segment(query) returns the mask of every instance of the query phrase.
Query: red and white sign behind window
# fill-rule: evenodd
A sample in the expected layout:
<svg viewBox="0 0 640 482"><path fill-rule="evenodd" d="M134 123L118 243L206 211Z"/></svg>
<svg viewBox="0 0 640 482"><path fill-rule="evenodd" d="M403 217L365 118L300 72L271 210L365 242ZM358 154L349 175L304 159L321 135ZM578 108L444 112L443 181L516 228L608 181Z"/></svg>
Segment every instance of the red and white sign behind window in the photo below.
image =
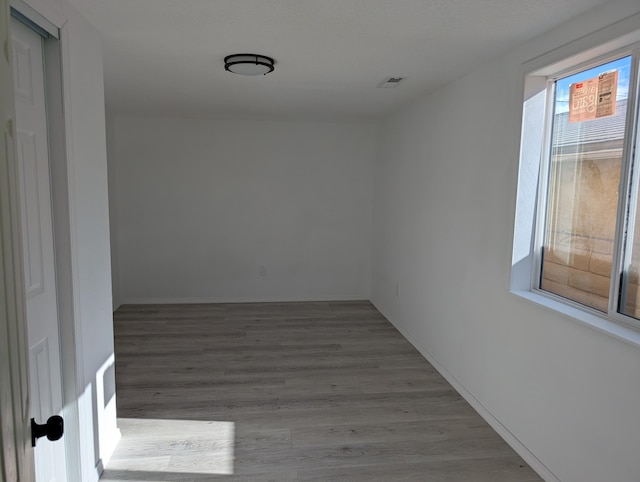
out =
<svg viewBox="0 0 640 482"><path fill-rule="evenodd" d="M594 78L579 82L570 85L569 114L569 122L572 123L596 119L615 115L616 109L616 101L618 77L618 70L613 70L600 74Z"/></svg>

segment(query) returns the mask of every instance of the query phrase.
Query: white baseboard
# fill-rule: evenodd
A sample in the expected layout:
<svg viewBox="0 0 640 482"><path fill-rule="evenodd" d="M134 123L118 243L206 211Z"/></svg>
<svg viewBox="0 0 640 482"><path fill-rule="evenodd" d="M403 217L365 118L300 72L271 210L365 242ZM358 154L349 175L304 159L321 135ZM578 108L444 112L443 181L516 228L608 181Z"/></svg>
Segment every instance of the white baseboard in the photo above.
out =
<svg viewBox="0 0 640 482"><path fill-rule="evenodd" d="M283 297L233 297L229 298L215 297L196 297L174 298L170 297L166 298L122 298L119 306L130 304L191 304L214 303L267 303L271 302L275 303L298 302L319 302L342 301L368 301L368 296L361 296L356 295L352 296L331 296Z"/></svg>
<svg viewBox="0 0 640 482"><path fill-rule="evenodd" d="M105 455L103 458L98 459L96 466L96 470L99 477L102 475L112 456L115 451L117 446L122 438L120 429L116 427L112 435L111 446L104 449Z"/></svg>
<svg viewBox="0 0 640 482"><path fill-rule="evenodd" d="M520 455L535 472L547 482L561 482L559 478L557 477L535 455L488 410L448 371L432 355L416 338L395 323L377 304L372 301L372 303L383 315L421 354L453 387L478 413L506 442L516 452Z"/></svg>
<svg viewBox="0 0 640 482"><path fill-rule="evenodd" d="M97 463L96 461L95 471L98 477L97 481L101 477L104 472L104 465L102 459L98 459Z"/></svg>

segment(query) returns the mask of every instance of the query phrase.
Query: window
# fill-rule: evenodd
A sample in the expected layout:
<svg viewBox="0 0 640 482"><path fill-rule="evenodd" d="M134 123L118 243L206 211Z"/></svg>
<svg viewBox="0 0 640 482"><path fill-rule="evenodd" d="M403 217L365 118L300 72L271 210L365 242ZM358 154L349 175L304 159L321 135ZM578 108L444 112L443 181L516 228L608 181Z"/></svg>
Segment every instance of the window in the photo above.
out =
<svg viewBox="0 0 640 482"><path fill-rule="evenodd" d="M521 262L526 261L528 290L614 321L640 328L640 158L635 148L638 131L638 69L640 45L636 44L602 55L602 49L590 59L583 54L569 59L541 69L528 77L528 97L525 101L512 274L512 290ZM529 254L521 255L522 245Z"/></svg>
<svg viewBox="0 0 640 482"><path fill-rule="evenodd" d="M540 288L607 313L610 296L619 191L625 141L631 56L625 57L564 77L553 82L552 90L554 94L551 118L550 150L548 164L546 197L540 213L546 214L542 236Z"/></svg>

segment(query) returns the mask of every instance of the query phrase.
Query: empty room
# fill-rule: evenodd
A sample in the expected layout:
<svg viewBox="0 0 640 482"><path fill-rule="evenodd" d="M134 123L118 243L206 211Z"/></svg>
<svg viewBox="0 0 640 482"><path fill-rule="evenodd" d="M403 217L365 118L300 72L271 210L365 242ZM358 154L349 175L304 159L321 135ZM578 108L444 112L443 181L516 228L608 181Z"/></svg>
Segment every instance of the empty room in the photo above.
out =
<svg viewBox="0 0 640 482"><path fill-rule="evenodd" d="M50 0L3 0L3 40L12 46L3 73L2 219L3 300L2 396L2 480L119 481L377 481L640 482L640 302L640 235L635 237L640 188L636 143L640 132L640 5L637 0L303 0Z"/></svg>

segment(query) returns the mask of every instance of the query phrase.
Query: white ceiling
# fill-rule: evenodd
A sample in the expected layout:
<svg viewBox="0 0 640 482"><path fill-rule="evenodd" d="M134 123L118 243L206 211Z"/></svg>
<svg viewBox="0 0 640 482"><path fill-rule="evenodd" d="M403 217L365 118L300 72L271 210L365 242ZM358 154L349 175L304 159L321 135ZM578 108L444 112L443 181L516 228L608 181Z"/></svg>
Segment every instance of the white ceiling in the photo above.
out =
<svg viewBox="0 0 640 482"><path fill-rule="evenodd" d="M374 119L393 111L413 98L469 71L481 63L605 1L603 0L135 0L69 0L101 32L104 42L105 82L108 108L113 112L196 117L252 116L343 119ZM267 55L276 59L276 70L267 76L245 77L225 72L223 62L225 55L247 52ZM405 81L392 90L375 87L388 76L406 77Z"/></svg>

